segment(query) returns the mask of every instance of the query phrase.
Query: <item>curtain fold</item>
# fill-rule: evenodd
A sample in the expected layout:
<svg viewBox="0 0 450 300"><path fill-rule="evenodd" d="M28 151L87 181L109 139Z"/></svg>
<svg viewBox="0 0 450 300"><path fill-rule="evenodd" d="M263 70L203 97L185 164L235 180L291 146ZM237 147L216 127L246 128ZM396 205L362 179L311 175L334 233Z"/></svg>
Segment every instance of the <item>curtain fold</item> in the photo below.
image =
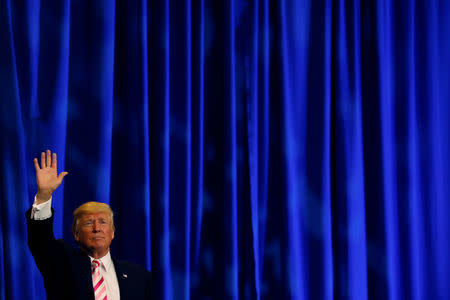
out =
<svg viewBox="0 0 450 300"><path fill-rule="evenodd" d="M307 261L308 263L307 242L305 238L305 222L309 221L305 207L306 201L302 201L307 195L305 149L308 142L306 138L306 92L307 88L306 81L306 74L308 57L309 1L279 1L280 39L281 46L280 53L282 112L283 121L282 126L283 130L282 137L285 152L284 159L285 169L286 209L287 245L287 254L290 262L287 266L287 276L289 292L293 299L307 299L309 285L306 279Z"/></svg>
<svg viewBox="0 0 450 300"><path fill-rule="evenodd" d="M411 267L411 278L409 283L412 287L412 299L423 299L425 292L425 288L426 284L423 283L422 277L426 272L424 261L425 245L423 224L424 222L422 210L423 200L423 193L420 183L423 176L421 172L420 159L420 151L421 147L418 124L418 111L416 81L416 66L415 59L416 53L415 49L416 45L415 31L416 33L415 14L416 6L415 1L411 1L408 11L408 21L410 28L408 39L408 79L409 83L408 90L408 163L408 180L410 183L408 190L410 204L409 209L409 220L411 227L409 234L411 253L410 263Z"/></svg>
<svg viewBox="0 0 450 300"><path fill-rule="evenodd" d="M70 228L73 210L85 201L109 202L115 213L116 232L111 251L113 257L141 264L153 272L155 299L449 299L450 242L449 205L449 147L450 5L445 1L396 1L292 0L69 1L57 2L0 0L0 169L0 299L40 299L45 297L42 279L27 248L25 212L32 203L36 188L32 159L47 148L58 153L58 168L70 172L52 198L55 211L55 235L75 245Z"/></svg>
<svg viewBox="0 0 450 300"><path fill-rule="evenodd" d="M442 79L440 75L440 59L445 52L440 52L441 43L439 36L441 32L438 27L441 16L438 12L438 2L434 2L427 5L428 27L427 43L428 61L428 83L430 105L429 109L430 143L430 151L434 151L430 163L430 191L429 195L430 203L431 236L432 246L431 254L433 258L432 269L435 270L436 278L434 285L435 297L440 298L450 298L450 289L445 279L449 277L449 262L447 254L449 250L448 221L448 214L449 210L448 201L445 196L449 191L447 183L449 178L448 169L448 139L444 135L448 128L449 107L447 98L442 98ZM444 84L448 85L448 81Z"/></svg>
<svg viewBox="0 0 450 300"><path fill-rule="evenodd" d="M336 8L337 27L336 54L336 75L340 83L335 85L336 125L335 129L336 139L336 181L337 196L336 201L344 204L337 207L338 212L335 216L338 227L342 226L338 232L338 236L344 235L335 246L339 248L341 256L346 255L347 257L338 257L336 261L345 263L348 268L346 282L347 287L338 288L340 297L352 299L368 299L367 280L367 265L365 204L363 136L361 80L360 5L359 1L353 1L349 3L345 1L339 1Z"/></svg>
<svg viewBox="0 0 450 300"><path fill-rule="evenodd" d="M323 52L322 56L323 64L323 79L322 77L323 86L322 90L323 94L323 142L322 165L320 169L322 171L321 186L321 196L323 218L321 223L323 235L323 242L321 248L323 264L322 271L323 273L320 278L323 283L323 291L321 299L333 299L334 288L333 253L332 208L332 170L331 163L333 160L331 154L331 147L333 143L332 136L334 133L332 127L332 71L332 26L333 18L332 14L333 4L331 0L324 1L323 14Z"/></svg>

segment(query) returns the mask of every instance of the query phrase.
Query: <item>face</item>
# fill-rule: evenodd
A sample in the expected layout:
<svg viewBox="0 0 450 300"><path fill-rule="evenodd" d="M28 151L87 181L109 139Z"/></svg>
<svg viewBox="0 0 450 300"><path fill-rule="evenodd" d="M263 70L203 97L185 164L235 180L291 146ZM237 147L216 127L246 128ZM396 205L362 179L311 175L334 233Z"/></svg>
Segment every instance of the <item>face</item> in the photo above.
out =
<svg viewBox="0 0 450 300"><path fill-rule="evenodd" d="M95 213L91 214L82 215L78 222L78 231L75 235L75 239L79 244L87 253L95 258L100 258L107 254L111 243L114 237L114 232L109 215L105 213Z"/></svg>

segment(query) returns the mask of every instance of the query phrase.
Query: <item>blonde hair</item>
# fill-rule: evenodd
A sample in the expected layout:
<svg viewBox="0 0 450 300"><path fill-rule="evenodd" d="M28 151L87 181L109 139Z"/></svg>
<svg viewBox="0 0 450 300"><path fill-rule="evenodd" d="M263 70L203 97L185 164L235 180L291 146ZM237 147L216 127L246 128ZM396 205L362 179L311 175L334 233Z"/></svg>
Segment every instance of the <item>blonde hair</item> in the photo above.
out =
<svg viewBox="0 0 450 300"><path fill-rule="evenodd" d="M91 201L92 202L87 202L78 207L74 212L73 215L72 232L74 236L78 233L79 224L79 219L84 215L89 214L100 213L104 213L110 216L111 224L113 230L115 230L114 222L113 217L114 216L113 212L108 204L99 202Z"/></svg>

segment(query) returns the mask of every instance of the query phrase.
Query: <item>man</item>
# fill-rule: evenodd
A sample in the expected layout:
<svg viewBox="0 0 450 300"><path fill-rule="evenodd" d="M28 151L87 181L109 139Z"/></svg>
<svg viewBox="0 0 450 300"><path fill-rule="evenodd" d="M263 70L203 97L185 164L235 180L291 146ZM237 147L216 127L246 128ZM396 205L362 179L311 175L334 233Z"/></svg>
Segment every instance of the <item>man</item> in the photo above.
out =
<svg viewBox="0 0 450 300"><path fill-rule="evenodd" d="M73 235L80 249L74 249L62 240L56 240L53 233L53 219L54 211L51 207L52 195L62 182L63 178L69 173L63 172L57 175L57 155L48 151L41 153L41 166L35 157L34 161L38 190L32 207L27 211L28 239L29 248L43 277L48 299L90 299L94 300L139 299L150 299L151 273L145 269L133 264L113 259L110 253L110 245L114 237L114 230L113 213L107 204L96 202L88 202L75 209L72 228Z"/></svg>

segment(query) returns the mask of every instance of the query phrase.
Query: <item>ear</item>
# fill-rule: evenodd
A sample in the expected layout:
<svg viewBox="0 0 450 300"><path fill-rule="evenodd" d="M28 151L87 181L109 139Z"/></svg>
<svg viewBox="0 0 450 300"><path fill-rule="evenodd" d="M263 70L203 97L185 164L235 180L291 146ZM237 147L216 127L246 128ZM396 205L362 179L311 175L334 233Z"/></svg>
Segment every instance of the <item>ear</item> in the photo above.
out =
<svg viewBox="0 0 450 300"><path fill-rule="evenodd" d="M112 234L112 239L114 239L114 238L115 234L114 236L115 232L113 229Z"/></svg>
<svg viewBox="0 0 450 300"><path fill-rule="evenodd" d="M77 233L75 234L74 235L75 241L78 242L79 242L79 234Z"/></svg>

